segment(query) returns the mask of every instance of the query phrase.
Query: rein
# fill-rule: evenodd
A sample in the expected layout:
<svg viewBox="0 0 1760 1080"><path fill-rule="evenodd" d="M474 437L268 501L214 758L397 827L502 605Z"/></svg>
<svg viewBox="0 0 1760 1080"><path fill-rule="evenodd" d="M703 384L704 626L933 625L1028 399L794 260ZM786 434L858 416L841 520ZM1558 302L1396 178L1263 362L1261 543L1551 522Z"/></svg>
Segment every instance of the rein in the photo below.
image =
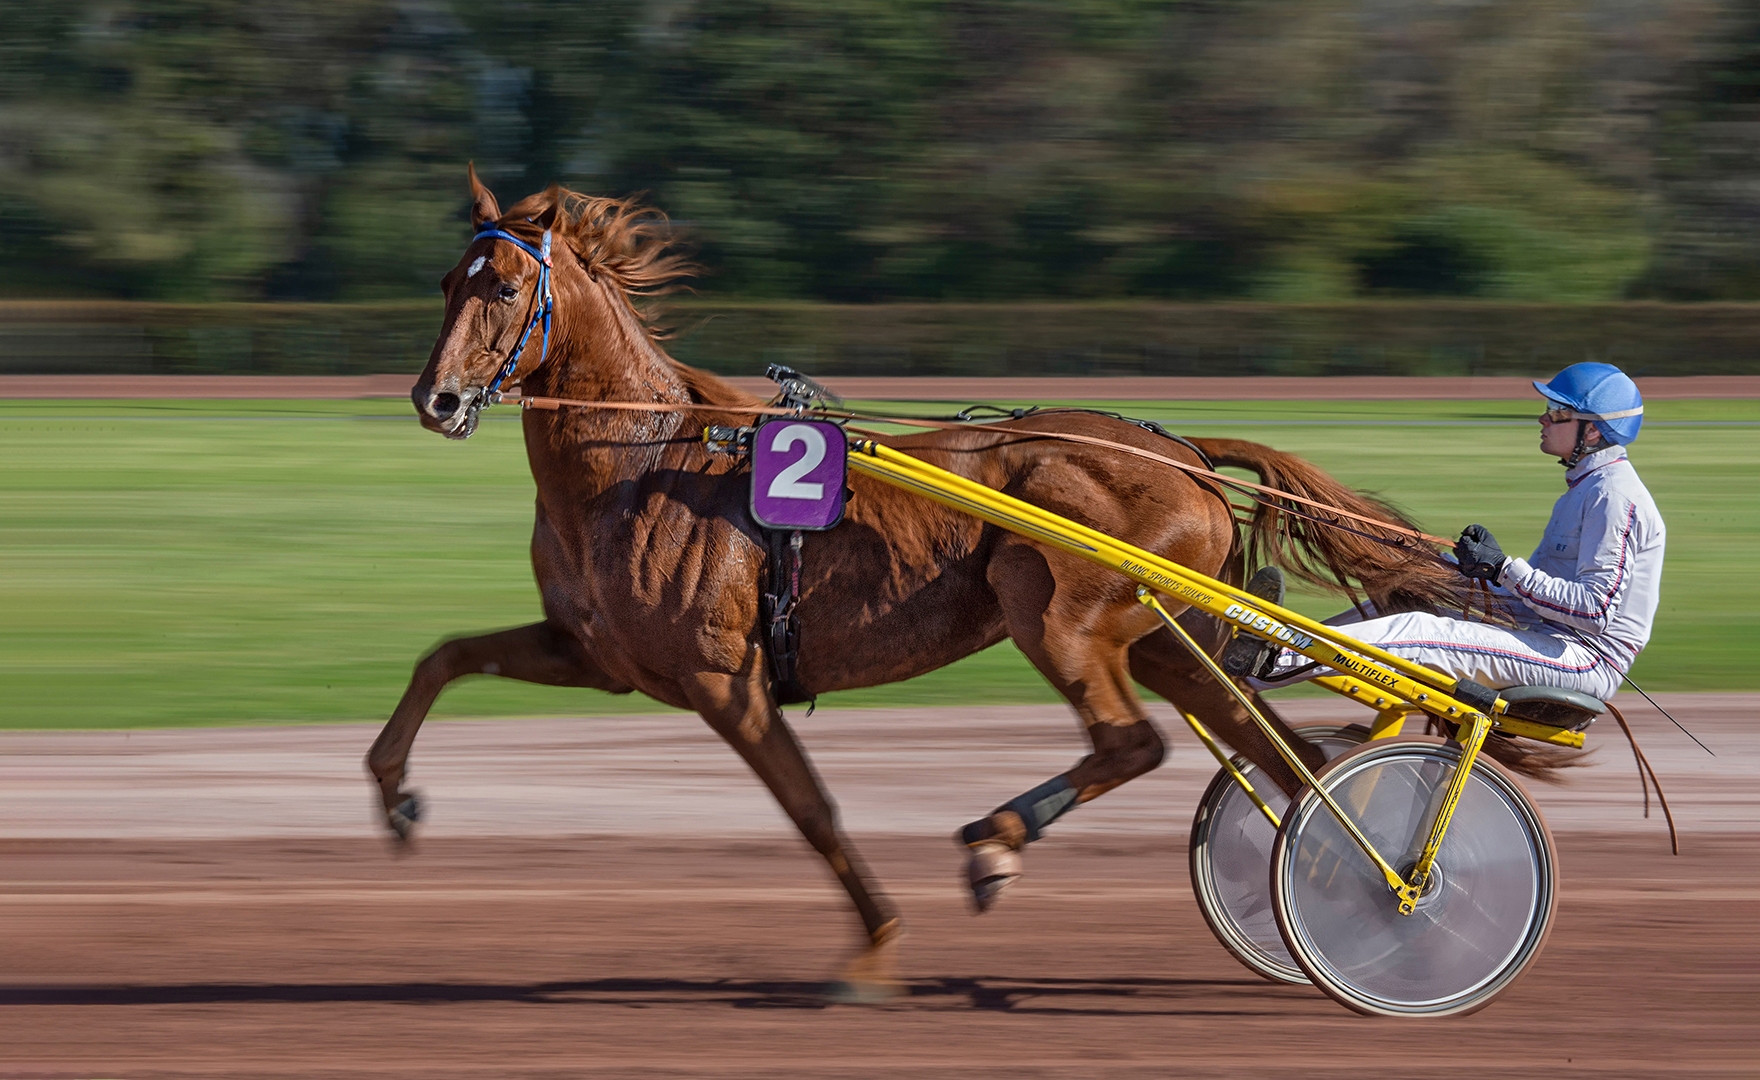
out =
<svg viewBox="0 0 1760 1080"><path fill-rule="evenodd" d="M1404 548L1406 542L1377 536L1290 506L1274 506L1265 496L1302 504L1414 539L1452 547L1452 541L1353 512L1265 485L1228 476L1213 470L1191 465L1154 452L1096 437L1056 432L1024 432L999 425L921 421L881 417L860 417L852 414L850 418L953 430L984 430L1016 435L1027 435L1096 446L1119 451L1180 469L1192 475L1208 479L1245 495L1260 503L1308 521L1347 532L1388 546ZM858 428L850 428L859 434L878 437L880 433Z"/></svg>
<svg viewBox="0 0 1760 1080"><path fill-rule="evenodd" d="M1027 435L1096 446L1174 467L1247 496L1262 505L1390 547L1405 549L1409 539L1452 548L1453 541L1339 508L1261 484L1243 480L1133 446L1075 433L1025 432L992 424L877 416L822 409L817 414L830 419L855 420L943 430L983 430L1018 436ZM536 260L540 268L533 311L516 345L480 398L490 404L501 402L500 387L514 372L530 334L542 323L543 333L539 367L547 358L553 303L552 287L552 231L546 228L539 248L506 231L493 226L479 230L472 239L506 240ZM801 409L775 406L724 406L699 403L677 404L589 401L548 397L525 397L514 399L525 409L555 410L566 407L655 412L715 411L764 416L800 415ZM1404 539L1388 539L1296 507L1295 503L1395 534ZM874 438L884 434L859 428L848 429ZM1270 500L1283 500L1287 505L1277 505Z"/></svg>
<svg viewBox="0 0 1760 1080"><path fill-rule="evenodd" d="M1147 450L1091 436L1056 432L1027 432L998 425L879 416L820 409L816 414L831 419L868 421L943 430L978 430L1093 445L1167 465L1236 490L1262 504L1271 505L1269 499L1285 500L1345 518L1410 539L1452 548L1454 541L1356 513L1255 482L1243 480ZM799 409L773 406L744 406L703 403L673 404L625 402L600 402L548 397L521 397L507 400L525 409L556 410L565 407L657 412L724 412L764 416L799 416ZM1406 540L1378 536L1291 506L1272 507L1311 522L1350 533L1387 546L1406 549ZM884 437L884 433L852 427L851 432L871 437Z"/></svg>

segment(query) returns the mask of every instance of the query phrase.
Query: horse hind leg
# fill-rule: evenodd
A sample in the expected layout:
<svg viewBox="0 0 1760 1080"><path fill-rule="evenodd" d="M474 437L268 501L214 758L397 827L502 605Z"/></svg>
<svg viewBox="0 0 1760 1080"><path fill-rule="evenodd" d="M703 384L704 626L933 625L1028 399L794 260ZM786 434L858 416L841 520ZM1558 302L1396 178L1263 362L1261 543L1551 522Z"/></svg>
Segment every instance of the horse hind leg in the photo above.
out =
<svg viewBox="0 0 1760 1080"><path fill-rule="evenodd" d="M1158 766L1165 757L1165 745L1154 724L1145 716L1124 725L1105 722L1087 723L1086 730L1094 749L1071 769L997 807L987 816L963 827L955 839L968 849L967 878L976 912L983 913L992 907L1002 892L1024 874L1023 848L1041 838L1049 826L1071 810Z"/></svg>
<svg viewBox="0 0 1760 1080"><path fill-rule="evenodd" d="M380 795L386 825L398 841L408 841L419 821L422 805L418 794L404 789L408 756L421 725L439 694L450 682L469 674L489 674L549 685L585 687L615 692L630 691L593 664L575 639L546 621L499 632L447 641L419 660L405 693L366 757L366 767Z"/></svg>
<svg viewBox="0 0 1760 1080"><path fill-rule="evenodd" d="M1167 628L1160 628L1130 646L1129 668L1136 681L1202 721L1234 749L1242 754L1292 798L1301 785L1295 771L1287 764L1272 743L1237 700ZM1280 735L1311 770L1317 771L1326 761L1322 751L1299 737L1263 698L1253 695L1255 704ZM1226 639L1226 630L1218 621L1193 609L1182 613L1177 619L1199 644L1214 653Z"/></svg>
<svg viewBox="0 0 1760 1080"><path fill-rule="evenodd" d="M1071 810L1160 765L1166 746L1132 688L1126 659L1129 643L1142 632L1145 611L1128 596L1083 605L1080 599L1060 600L1051 565L1042 553L1024 544L998 554L990 570L1011 636L1023 653L1070 703L1082 721L1094 751L1071 768L1002 805L957 832L955 841L968 849L967 880L976 911L985 913L1024 872L1023 848L1041 838L1048 827Z"/></svg>

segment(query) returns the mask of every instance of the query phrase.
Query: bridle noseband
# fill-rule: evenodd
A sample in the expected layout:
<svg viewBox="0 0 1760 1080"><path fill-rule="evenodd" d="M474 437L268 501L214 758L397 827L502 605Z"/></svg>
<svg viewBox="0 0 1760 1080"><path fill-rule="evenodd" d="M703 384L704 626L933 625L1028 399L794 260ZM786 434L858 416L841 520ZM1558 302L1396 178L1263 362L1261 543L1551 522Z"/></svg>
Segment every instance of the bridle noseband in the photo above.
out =
<svg viewBox="0 0 1760 1080"><path fill-rule="evenodd" d="M506 231L490 226L476 233L471 243L484 238L507 240L535 259L540 267L537 289L542 303L535 307L518 342L499 371L483 392L484 399L492 399L506 379L513 374L524 347L532 331L541 323L543 327L542 348L539 363L541 367L547 357L553 302L551 283L552 261L551 257L552 231L547 229L543 234L541 248L535 247Z"/></svg>

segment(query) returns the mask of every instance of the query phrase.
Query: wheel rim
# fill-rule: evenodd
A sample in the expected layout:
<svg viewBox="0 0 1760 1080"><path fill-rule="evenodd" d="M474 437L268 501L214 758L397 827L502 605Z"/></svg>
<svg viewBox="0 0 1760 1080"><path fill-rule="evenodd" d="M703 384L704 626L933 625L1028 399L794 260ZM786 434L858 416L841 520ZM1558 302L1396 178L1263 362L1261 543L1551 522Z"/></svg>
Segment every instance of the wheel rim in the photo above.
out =
<svg viewBox="0 0 1760 1080"><path fill-rule="evenodd" d="M1555 854L1543 820L1515 781L1487 761L1476 762L1437 858L1442 875L1409 916L1402 916L1380 872L1313 792L1305 790L1289 814L1275 850L1272 887L1277 914L1291 953L1316 984L1352 1009L1383 1015L1446 1015L1481 1009L1512 983L1539 952L1550 925L1555 899ZM1320 780L1396 870L1411 865L1427 833L1431 808L1452 775L1460 747L1434 740L1404 740L1363 747L1337 761Z"/></svg>
<svg viewBox="0 0 1760 1080"><path fill-rule="evenodd" d="M1190 851L1191 876L1198 905L1213 933L1233 956L1257 974L1278 981L1304 985L1310 980L1291 956L1280 931L1268 885L1269 869L1277 832L1225 770L1219 770L1202 797L1194 820ZM1359 725L1310 725L1295 729L1303 738L1319 746L1330 760L1364 743L1369 732ZM1282 818L1289 800L1276 786L1255 786L1262 798ZM1257 770L1239 755L1233 762L1249 779Z"/></svg>

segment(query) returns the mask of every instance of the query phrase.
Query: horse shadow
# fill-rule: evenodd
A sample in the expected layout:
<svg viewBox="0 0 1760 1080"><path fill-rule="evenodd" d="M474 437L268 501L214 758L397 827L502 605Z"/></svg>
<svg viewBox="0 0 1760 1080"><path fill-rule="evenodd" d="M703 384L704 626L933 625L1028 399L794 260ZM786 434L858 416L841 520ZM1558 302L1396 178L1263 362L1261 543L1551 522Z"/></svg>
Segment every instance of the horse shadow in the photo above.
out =
<svg viewBox="0 0 1760 1080"><path fill-rule="evenodd" d="M842 1007L830 997L825 983L805 981L628 977L530 983L458 982L209 983L138 985L0 986L0 1009L17 1006L130 1006L289 1004L463 1004L483 1002L617 1008L669 1006L821 1010ZM1017 1014L1146 1015L1279 1015L1292 998L1309 998L1299 987L1284 987L1254 979L1091 979L969 976L946 976L908 980L901 996L872 1007L954 1012L985 1011Z"/></svg>

